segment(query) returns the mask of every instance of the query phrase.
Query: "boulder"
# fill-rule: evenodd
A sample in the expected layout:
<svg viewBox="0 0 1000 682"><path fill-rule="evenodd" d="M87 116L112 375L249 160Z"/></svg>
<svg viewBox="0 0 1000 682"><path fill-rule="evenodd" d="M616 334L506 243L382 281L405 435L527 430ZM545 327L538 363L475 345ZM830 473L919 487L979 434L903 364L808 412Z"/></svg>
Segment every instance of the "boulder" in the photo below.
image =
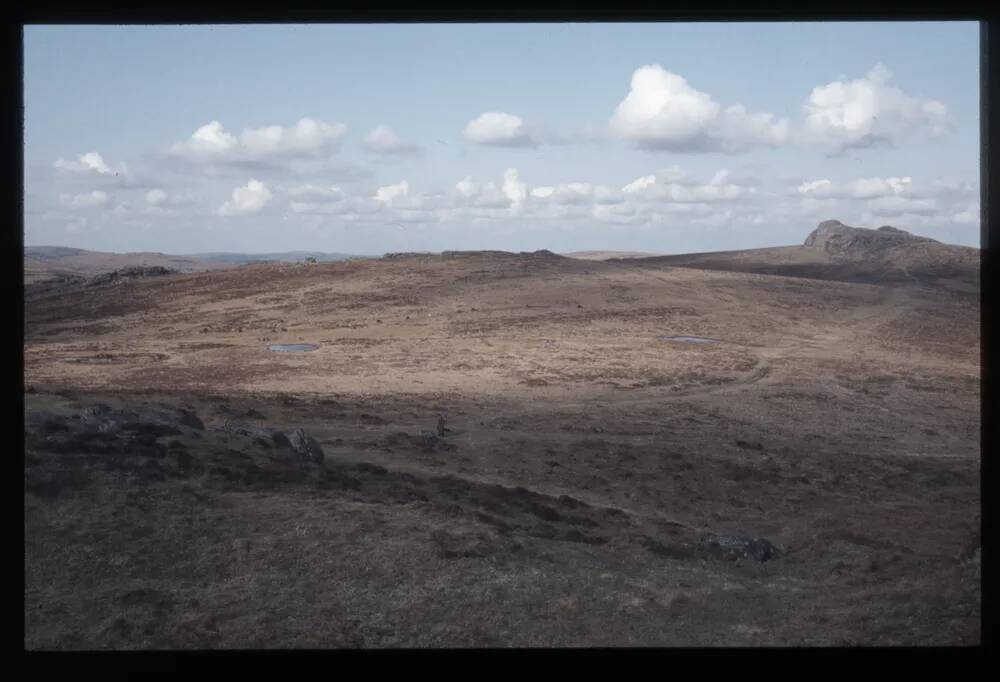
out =
<svg viewBox="0 0 1000 682"><path fill-rule="evenodd" d="M310 436L302 429L298 428L293 431L287 436L292 449L303 458L311 462L320 463L324 461L325 456L319 442Z"/></svg>
<svg viewBox="0 0 1000 682"><path fill-rule="evenodd" d="M779 552L778 548L765 538L752 538L748 536L713 536L706 539L703 544L711 557L729 560L734 560L742 558L763 562L767 561L777 556Z"/></svg>

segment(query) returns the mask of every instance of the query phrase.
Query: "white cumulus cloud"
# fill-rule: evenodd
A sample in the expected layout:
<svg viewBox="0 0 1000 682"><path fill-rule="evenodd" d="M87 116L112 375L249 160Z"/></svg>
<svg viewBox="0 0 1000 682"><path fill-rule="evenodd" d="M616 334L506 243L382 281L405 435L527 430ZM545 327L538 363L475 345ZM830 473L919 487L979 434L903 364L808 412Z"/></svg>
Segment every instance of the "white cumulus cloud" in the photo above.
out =
<svg viewBox="0 0 1000 682"><path fill-rule="evenodd" d="M614 112L609 123L612 134L635 143L641 148L693 152L705 151L740 152L759 146L777 146L784 143L788 136L788 123L768 113L749 114L742 105L734 105L723 109L711 96L692 87L683 76L665 70L661 65L645 65L632 74L630 91Z"/></svg>
<svg viewBox="0 0 1000 682"><path fill-rule="evenodd" d="M914 189L912 177L883 177L860 178L842 183L835 183L826 178L802 183L795 189L799 195L822 198L870 199L908 194Z"/></svg>
<svg viewBox="0 0 1000 682"><path fill-rule="evenodd" d="M380 187L377 190L374 197L376 200L388 203L399 197L405 197L409 192L408 181L404 180L396 184Z"/></svg>
<svg viewBox="0 0 1000 682"><path fill-rule="evenodd" d="M727 169L720 170L706 183L700 183L687 179L685 175L669 168L662 178L659 174L640 177L622 188L622 193L634 201L651 201L679 204L699 203L731 200L752 197L756 192L755 188L740 184L732 180Z"/></svg>
<svg viewBox="0 0 1000 682"><path fill-rule="evenodd" d="M467 177L455 184L456 190L464 196L467 197L472 197L479 193L480 187L473 181L471 177Z"/></svg>
<svg viewBox="0 0 1000 682"><path fill-rule="evenodd" d="M89 152L81 156L75 161L59 158L53 163L53 167L60 171L80 174L91 173L95 173L99 175L116 175L120 173L124 174L128 173L127 165L122 163L117 170L109 166L98 152Z"/></svg>
<svg viewBox="0 0 1000 682"><path fill-rule="evenodd" d="M186 142L175 144L175 150L209 155L216 154L223 154L237 147L238 143L236 137L226 131L221 123L217 121L212 121L196 130Z"/></svg>
<svg viewBox="0 0 1000 682"><path fill-rule="evenodd" d="M643 190L656 183L656 176L652 175L643 176L629 183L622 187L622 191L626 193L635 193Z"/></svg>
<svg viewBox="0 0 1000 682"><path fill-rule="evenodd" d="M502 112L485 112L468 123L463 130L463 135L466 139L475 143L485 145L515 147L529 147L538 145L538 140L534 138L525 123L520 117Z"/></svg>
<svg viewBox="0 0 1000 682"><path fill-rule="evenodd" d="M187 140L172 145L169 152L173 156L200 163L235 164L272 161L282 159L320 157L334 152L347 127L339 123L329 123L309 118L302 118L294 126L284 127L278 125L244 129L239 138L227 131L219 121L213 121L197 129Z"/></svg>
<svg viewBox="0 0 1000 682"><path fill-rule="evenodd" d="M334 215L352 220L358 220L365 216L370 216L380 212L384 209L386 203L372 198L364 197L352 197L344 195L323 198L318 196L312 201L291 201L289 207L295 213L300 214L323 215Z"/></svg>
<svg viewBox="0 0 1000 682"><path fill-rule="evenodd" d="M825 197L830 195L834 188L834 184L828 179L824 178L819 180L804 182L797 187L798 194L820 197Z"/></svg>
<svg viewBox="0 0 1000 682"><path fill-rule="evenodd" d="M239 187L233 190L231 200L224 203L217 212L222 216L227 216L256 213L260 211L272 198L270 190L261 182L252 178L245 187Z"/></svg>
<svg viewBox="0 0 1000 682"><path fill-rule="evenodd" d="M321 186L309 184L290 187L287 191L288 195L294 197L328 199L340 199L346 197L345 192L337 185Z"/></svg>
<svg viewBox="0 0 1000 682"><path fill-rule="evenodd" d="M510 201L514 210L527 196L527 188L526 184L520 181L517 169L509 168L505 170L502 188L503 193Z"/></svg>
<svg viewBox="0 0 1000 682"><path fill-rule="evenodd" d="M385 125L379 125L368 133L363 140L363 144L368 150L379 153L405 155L418 153L420 149L417 145L409 144L402 142L396 133L389 127Z"/></svg>
<svg viewBox="0 0 1000 682"><path fill-rule="evenodd" d="M912 185L912 177L906 177L900 178L896 177L884 178L877 177L873 178L864 178L853 181L849 186L849 191L854 198L872 198L902 194Z"/></svg>
<svg viewBox="0 0 1000 682"><path fill-rule="evenodd" d="M870 147L880 144L894 144L906 137L921 133L932 136L942 135L952 129L946 106L940 101L912 96L889 84L892 74L884 65L878 64L864 77L850 81L840 80L814 88L803 108L805 117L804 134L807 141L826 147L836 154L848 149Z"/></svg>

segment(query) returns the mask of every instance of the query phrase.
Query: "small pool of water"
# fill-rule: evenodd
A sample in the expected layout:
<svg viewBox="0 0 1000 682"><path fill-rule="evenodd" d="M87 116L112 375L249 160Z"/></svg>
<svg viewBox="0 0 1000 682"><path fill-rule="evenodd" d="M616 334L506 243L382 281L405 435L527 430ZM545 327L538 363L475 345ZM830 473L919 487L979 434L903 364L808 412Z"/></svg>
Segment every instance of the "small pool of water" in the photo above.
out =
<svg viewBox="0 0 1000 682"><path fill-rule="evenodd" d="M721 340L716 339L692 336L665 336L664 340L687 343L695 343L699 344L708 343L717 343Z"/></svg>
<svg viewBox="0 0 1000 682"><path fill-rule="evenodd" d="M268 346L268 350L276 352L308 352L317 350L320 346L313 344L273 344Z"/></svg>

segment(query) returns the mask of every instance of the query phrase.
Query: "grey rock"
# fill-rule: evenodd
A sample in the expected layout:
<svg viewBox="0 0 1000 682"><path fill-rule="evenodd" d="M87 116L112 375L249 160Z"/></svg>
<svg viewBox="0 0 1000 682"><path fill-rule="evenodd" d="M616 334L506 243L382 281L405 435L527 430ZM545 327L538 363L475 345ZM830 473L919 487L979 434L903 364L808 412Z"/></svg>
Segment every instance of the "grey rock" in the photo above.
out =
<svg viewBox="0 0 1000 682"><path fill-rule="evenodd" d="M310 436L302 429L298 428L293 431L287 436L292 449L301 456L310 461L317 463L323 463L325 456L319 442Z"/></svg>
<svg viewBox="0 0 1000 682"><path fill-rule="evenodd" d="M803 245L837 255L879 251L914 242L935 242L936 240L920 236L889 226L883 226L876 230L852 227L835 220L823 222L809 234Z"/></svg>
<svg viewBox="0 0 1000 682"><path fill-rule="evenodd" d="M764 562L776 557L779 553L778 548L768 540L764 538L752 538L748 536L713 536L706 539L703 544L705 548L712 557L730 560L734 560L742 558Z"/></svg>
<svg viewBox="0 0 1000 682"><path fill-rule="evenodd" d="M88 423L99 423L105 420L112 412L110 406L102 404L90 406L83 409L80 414L81 421Z"/></svg>

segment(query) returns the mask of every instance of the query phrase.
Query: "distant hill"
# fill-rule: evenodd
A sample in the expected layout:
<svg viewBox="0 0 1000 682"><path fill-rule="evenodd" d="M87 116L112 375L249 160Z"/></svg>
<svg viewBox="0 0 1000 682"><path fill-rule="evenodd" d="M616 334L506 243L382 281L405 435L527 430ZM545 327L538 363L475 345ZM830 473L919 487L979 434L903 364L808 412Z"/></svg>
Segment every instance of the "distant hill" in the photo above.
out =
<svg viewBox="0 0 1000 682"><path fill-rule="evenodd" d="M600 250L596 251L579 251L560 254L566 257L587 260L607 260L619 258L640 258L657 256L659 254L647 252L625 251Z"/></svg>
<svg viewBox="0 0 1000 682"><path fill-rule="evenodd" d="M24 248L24 282L31 283L55 278L78 277L88 277L133 268L153 268L160 267L183 272L197 272L235 267L254 262L299 262L312 257L318 262L345 260L358 257L346 254L300 251L257 254L233 253L214 253L175 255L156 252L119 253L95 251L59 246L29 246Z"/></svg>
<svg viewBox="0 0 1000 682"><path fill-rule="evenodd" d="M24 282L29 283L63 277L93 276L131 268L153 268L160 267L183 272L195 272L221 268L227 265L188 257L154 252L120 253L104 252L57 246L29 246L24 248Z"/></svg>
<svg viewBox="0 0 1000 682"><path fill-rule="evenodd" d="M980 253L977 248L946 244L890 226L873 229L850 227L834 219L822 223L809 234L802 245L744 250L671 255L640 259L642 264L744 272L841 281L883 284L916 284L940 286L957 291L978 292Z"/></svg>
<svg viewBox="0 0 1000 682"><path fill-rule="evenodd" d="M25 247L25 258L29 258L41 261L48 261L77 256L88 253L86 250L68 247L54 246L37 246L35 247ZM93 254L98 252L89 252Z"/></svg>
<svg viewBox="0 0 1000 682"><path fill-rule="evenodd" d="M211 262L239 265L255 262L298 262L312 257L318 262L328 262L370 257L350 254L309 251L290 251L288 252L264 253L245 253L215 252L192 254L186 254L184 257Z"/></svg>

